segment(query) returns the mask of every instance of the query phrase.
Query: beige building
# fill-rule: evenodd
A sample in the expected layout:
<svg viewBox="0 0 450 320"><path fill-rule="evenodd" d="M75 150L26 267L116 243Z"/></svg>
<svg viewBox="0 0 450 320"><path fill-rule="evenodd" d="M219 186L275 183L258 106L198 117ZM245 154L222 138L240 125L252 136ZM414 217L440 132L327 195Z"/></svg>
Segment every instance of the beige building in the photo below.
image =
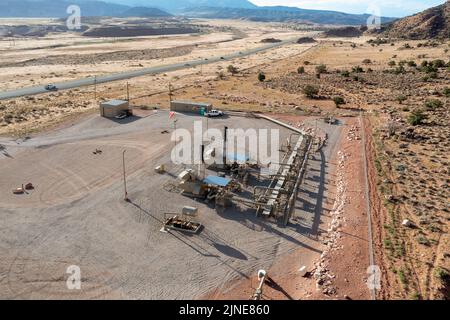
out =
<svg viewBox="0 0 450 320"><path fill-rule="evenodd" d="M113 118L118 115L125 112L129 111L129 102L124 100L113 100L105 102L104 102L100 104L100 115L103 117L109 118Z"/></svg>
<svg viewBox="0 0 450 320"><path fill-rule="evenodd" d="M175 100L171 102L170 110L173 111L178 112L195 113L200 114L203 109L206 113L212 110L212 104L206 103L197 102L191 101Z"/></svg>

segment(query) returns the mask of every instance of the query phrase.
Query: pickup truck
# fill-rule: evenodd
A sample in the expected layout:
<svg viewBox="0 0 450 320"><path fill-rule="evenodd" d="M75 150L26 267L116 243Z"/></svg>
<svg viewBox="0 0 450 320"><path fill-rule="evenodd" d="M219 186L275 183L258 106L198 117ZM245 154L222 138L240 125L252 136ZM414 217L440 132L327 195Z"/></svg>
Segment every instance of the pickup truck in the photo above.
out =
<svg viewBox="0 0 450 320"><path fill-rule="evenodd" d="M205 116L208 117L219 117L224 115L225 114L221 111L217 110L212 110L209 112L205 113Z"/></svg>

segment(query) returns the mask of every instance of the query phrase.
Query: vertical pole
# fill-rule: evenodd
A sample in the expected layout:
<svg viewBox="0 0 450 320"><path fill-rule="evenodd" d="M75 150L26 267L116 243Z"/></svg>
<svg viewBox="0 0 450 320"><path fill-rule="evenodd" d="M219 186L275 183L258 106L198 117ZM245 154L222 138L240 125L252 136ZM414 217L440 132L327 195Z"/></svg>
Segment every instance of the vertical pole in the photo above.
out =
<svg viewBox="0 0 450 320"><path fill-rule="evenodd" d="M227 154L226 156L227 148L227 142L228 138L227 136L228 132L228 128L226 125L224 128L224 137L223 154L223 165L225 169L227 160L226 162Z"/></svg>
<svg viewBox="0 0 450 320"><path fill-rule="evenodd" d="M202 177L205 178L206 176L206 168L204 155L205 153L205 146L206 145L202 144L201 149L202 154L201 155L202 175L203 173Z"/></svg>
<svg viewBox="0 0 450 320"><path fill-rule="evenodd" d="M174 128L175 142L175 148L177 144L177 134L176 136L177 132L177 128L176 125L177 121L175 118L174 123Z"/></svg>
<svg viewBox="0 0 450 320"><path fill-rule="evenodd" d="M170 105L172 102L172 87L170 81L169 83L169 99Z"/></svg>
<svg viewBox="0 0 450 320"><path fill-rule="evenodd" d="M129 200L128 197L127 189L126 178L125 160L125 155L126 151L125 149L123 152L123 170L124 186L124 200L127 201Z"/></svg>
<svg viewBox="0 0 450 320"><path fill-rule="evenodd" d="M97 76L95 76L94 79L94 98L96 104L97 101Z"/></svg>
<svg viewBox="0 0 450 320"><path fill-rule="evenodd" d="M127 81L127 101L129 102L130 101L129 88L129 84Z"/></svg>

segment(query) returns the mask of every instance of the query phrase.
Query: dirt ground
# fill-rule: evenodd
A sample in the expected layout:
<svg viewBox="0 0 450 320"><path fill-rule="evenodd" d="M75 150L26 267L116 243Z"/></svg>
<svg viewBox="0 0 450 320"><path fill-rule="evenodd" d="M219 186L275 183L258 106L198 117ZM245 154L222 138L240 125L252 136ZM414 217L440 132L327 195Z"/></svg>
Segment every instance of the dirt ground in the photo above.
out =
<svg viewBox="0 0 450 320"><path fill-rule="evenodd" d="M167 112L161 111L123 123L92 115L52 131L21 140L6 138L0 140L6 151L1 159L0 204L2 211L0 250L0 285L3 298L28 299L44 298L137 299L175 299L204 297L217 288L226 288L229 284L242 279L247 279L260 268L269 269L279 259L284 259L294 252L304 264L320 256L322 244L313 235L318 227L320 214L314 207L319 206L323 199L314 195L325 174L321 173L318 181L311 176L310 206L300 203L294 220L286 228L234 208L219 213L208 204L185 197L166 188L184 168L171 162L169 153L173 145L164 130L172 131ZM206 228L197 236L189 236L176 232L160 233L164 212L179 212L184 204L200 208L199 220ZM209 127L252 128L278 128L267 121L236 117L209 121ZM69 292L66 287L66 268L72 265L81 266L83 291ZM126 150L127 183L130 203L123 202L122 163L122 150ZM177 127L192 130L193 120L204 121L204 118L178 115ZM11 191L16 185L32 182L36 188L23 195L13 195ZM159 175L152 170L157 164L166 164L168 175ZM286 129L281 129L280 141L285 141L291 132ZM339 128L327 128L338 139ZM93 155L93 149L102 149L102 155ZM320 166L321 158L311 162Z"/></svg>
<svg viewBox="0 0 450 320"><path fill-rule="evenodd" d="M290 30L278 24L265 24L248 22L239 24L239 29L229 27L234 23L229 21L225 29L221 21L210 20L197 21L199 25L214 26L214 31L197 34L133 37L119 39L111 38L88 37L75 33L58 33L39 38L20 38L12 40L4 39L0 41L1 83L0 90L5 91L30 86L44 85L55 82L62 82L85 77L129 70L138 70L142 68L225 55L261 46L260 40L268 37L272 37L283 40L312 33ZM194 50L184 51L185 46L194 46ZM152 51L146 55L141 52ZM235 30L239 31L238 38ZM159 55L154 51L159 50ZM244 65L249 62L244 60Z"/></svg>

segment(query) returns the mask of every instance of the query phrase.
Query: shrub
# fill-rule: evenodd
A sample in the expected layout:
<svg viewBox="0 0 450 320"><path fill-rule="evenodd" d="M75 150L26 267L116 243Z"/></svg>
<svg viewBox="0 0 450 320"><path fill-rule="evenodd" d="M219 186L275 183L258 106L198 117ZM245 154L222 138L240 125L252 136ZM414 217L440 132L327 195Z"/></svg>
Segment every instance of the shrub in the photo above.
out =
<svg viewBox="0 0 450 320"><path fill-rule="evenodd" d="M349 77L350 76L350 72L346 70L345 70L341 72L341 76L345 77Z"/></svg>
<svg viewBox="0 0 450 320"><path fill-rule="evenodd" d="M258 80L261 82L264 82L266 78L265 74L263 72L259 72L258 76Z"/></svg>
<svg viewBox="0 0 450 320"><path fill-rule="evenodd" d="M310 65L310 62L308 61L304 61L304 65Z"/></svg>
<svg viewBox="0 0 450 320"><path fill-rule="evenodd" d="M371 64L372 63L371 59L365 59L361 62L364 64Z"/></svg>
<svg viewBox="0 0 450 320"><path fill-rule="evenodd" d="M317 66L316 67L316 73L319 74L325 73L327 72L327 68L326 65L322 64Z"/></svg>
<svg viewBox="0 0 450 320"><path fill-rule="evenodd" d="M444 88L443 92L444 96L449 97L450 97L450 87L445 87L447 88Z"/></svg>
<svg viewBox="0 0 450 320"><path fill-rule="evenodd" d="M396 98L396 99L399 104L403 104L402 103L407 100L407 97L403 95L401 95Z"/></svg>
<svg viewBox="0 0 450 320"><path fill-rule="evenodd" d="M339 96L335 97L334 96L333 100L337 108L341 107L339 106L345 104L345 102L344 98L343 98Z"/></svg>
<svg viewBox="0 0 450 320"><path fill-rule="evenodd" d="M304 74L305 72L305 68L302 66L298 68L297 71L298 74Z"/></svg>
<svg viewBox="0 0 450 320"><path fill-rule="evenodd" d="M436 72L432 72L428 74L429 79L437 79L438 77L438 73Z"/></svg>
<svg viewBox="0 0 450 320"><path fill-rule="evenodd" d="M415 110L411 112L407 120L410 125L416 126L422 124L425 119L426 119L426 115L420 110Z"/></svg>
<svg viewBox="0 0 450 320"><path fill-rule="evenodd" d="M444 68L446 65L445 61L440 59L436 59L438 60L434 60L430 63L436 68Z"/></svg>
<svg viewBox="0 0 450 320"><path fill-rule="evenodd" d="M424 106L426 109L427 110L433 111L434 110L439 109L443 107L443 102L437 99L429 99L425 101Z"/></svg>
<svg viewBox="0 0 450 320"><path fill-rule="evenodd" d="M421 245L429 246L430 244L430 242L426 237L422 236L418 236L417 239L418 243L423 244Z"/></svg>
<svg viewBox="0 0 450 320"><path fill-rule="evenodd" d="M446 283L448 282L450 278L450 274L447 270L440 267L437 267L435 270L434 274L437 279L440 279L438 280L442 282L440 283Z"/></svg>
<svg viewBox="0 0 450 320"><path fill-rule="evenodd" d="M409 67L417 67L417 66L416 62L411 60L412 61L408 61L408 63L407 63Z"/></svg>
<svg viewBox="0 0 450 320"><path fill-rule="evenodd" d="M420 71L428 73L436 72L439 70L433 64L429 63L426 61L424 61L421 66L420 69Z"/></svg>
<svg viewBox="0 0 450 320"><path fill-rule="evenodd" d="M355 66L352 68L352 72L355 73L363 73L364 71L365 70L361 67L359 66Z"/></svg>
<svg viewBox="0 0 450 320"><path fill-rule="evenodd" d="M406 72L405 68L402 65L398 66L396 69L395 67L394 74L402 74Z"/></svg>
<svg viewBox="0 0 450 320"><path fill-rule="evenodd" d="M313 98L318 95L319 91L319 88L316 87L311 85L308 85L303 88L303 92L307 98Z"/></svg>
<svg viewBox="0 0 450 320"><path fill-rule="evenodd" d="M234 67L236 66L230 65L227 67L227 71L233 75L237 74L239 72L238 68Z"/></svg>
<svg viewBox="0 0 450 320"><path fill-rule="evenodd" d="M388 62L388 65L391 66L391 67L396 65L396 62L392 60Z"/></svg>

